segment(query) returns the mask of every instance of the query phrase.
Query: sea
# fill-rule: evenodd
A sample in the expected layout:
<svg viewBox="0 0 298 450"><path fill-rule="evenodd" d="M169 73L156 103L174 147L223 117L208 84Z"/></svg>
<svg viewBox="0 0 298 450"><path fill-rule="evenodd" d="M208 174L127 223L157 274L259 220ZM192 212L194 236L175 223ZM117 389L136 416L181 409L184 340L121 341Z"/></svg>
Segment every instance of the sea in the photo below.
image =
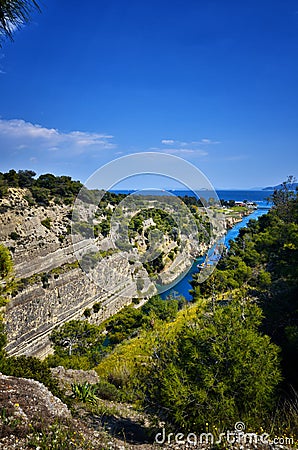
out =
<svg viewBox="0 0 298 450"><path fill-rule="evenodd" d="M256 203L257 207L249 216L244 217L242 221L238 223L231 229L227 233L225 237L225 244L228 249L229 247L229 242L235 239L239 234L240 229L246 227L248 223L251 219L257 219L268 212L272 205L270 197L274 192L268 190L264 191L260 190L216 190L217 195L220 200L233 200L242 202L246 200L252 202ZM198 258L184 277L174 286L160 294L161 298L165 299L170 295L176 297L180 295L184 296L189 301L193 298L190 292L192 288L190 282L192 279L193 274L197 273L199 269L198 269L197 265L203 262L205 258ZM194 192L186 190L170 190L168 195L185 196L197 196ZM132 190L118 190L113 192L117 193L130 194L136 192ZM154 194L166 195L168 191L159 191ZM201 195L206 198L206 193L201 191Z"/></svg>
<svg viewBox="0 0 298 450"><path fill-rule="evenodd" d="M250 202L256 202L257 204L260 202L263 204L268 204L267 200L273 193L273 191L265 190L267 191L259 190L215 190L216 193L219 199L228 200L242 201L246 200ZM196 196L194 192L189 190L159 190L155 191L151 191L156 195L165 195L188 196ZM126 194L128 195L136 192L141 194L143 191L127 190L111 190L111 192ZM208 195L208 191L198 191L198 194L204 196ZM144 190L144 195L148 194L148 190Z"/></svg>

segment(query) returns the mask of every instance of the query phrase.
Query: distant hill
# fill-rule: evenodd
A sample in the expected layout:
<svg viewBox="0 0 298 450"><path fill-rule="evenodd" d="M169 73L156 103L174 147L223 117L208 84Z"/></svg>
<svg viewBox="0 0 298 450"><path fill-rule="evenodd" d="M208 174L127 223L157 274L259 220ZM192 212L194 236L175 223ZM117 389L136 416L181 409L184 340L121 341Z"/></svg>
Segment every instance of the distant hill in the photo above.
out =
<svg viewBox="0 0 298 450"><path fill-rule="evenodd" d="M271 186L261 189L264 191L271 191L276 189L280 189L282 188L282 184L280 184L275 186ZM296 182L291 184L292 189L294 190L298 188L298 183Z"/></svg>

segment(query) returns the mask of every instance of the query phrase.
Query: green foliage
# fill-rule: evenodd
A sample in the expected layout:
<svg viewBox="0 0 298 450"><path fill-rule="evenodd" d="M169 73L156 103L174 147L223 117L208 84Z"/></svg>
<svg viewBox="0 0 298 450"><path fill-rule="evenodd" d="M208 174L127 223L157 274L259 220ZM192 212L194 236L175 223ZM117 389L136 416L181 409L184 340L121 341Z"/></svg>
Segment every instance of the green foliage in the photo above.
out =
<svg viewBox="0 0 298 450"><path fill-rule="evenodd" d="M0 197L6 196L8 192L8 187L21 188L25 188L29 190L29 194L25 196L30 205L35 204L42 206L49 206L50 202L71 204L83 186L79 181L72 180L71 177L65 176L55 176L51 174L44 174L35 179L35 172L28 170L21 170L17 172L15 170L11 170L7 173L0 173ZM85 195L87 201L93 201L96 196L96 191L88 191Z"/></svg>
<svg viewBox="0 0 298 450"><path fill-rule="evenodd" d="M71 449L86 450L91 450L95 449L92 443L86 438L84 433L76 429L73 424L62 423L59 421L55 421L54 423L46 427L44 427L40 430L31 429L27 438L29 447L41 450L67 450Z"/></svg>
<svg viewBox="0 0 298 450"><path fill-rule="evenodd" d="M38 381L42 383L49 388L52 393L57 396L61 397L61 393L58 387L57 381L53 378L47 364L37 358L24 356L12 357L6 357L4 354L1 359L1 348L0 351L0 370L3 374L17 377L30 378ZM2 339L2 345L3 343L3 337ZM4 342L5 344L5 337Z"/></svg>
<svg viewBox="0 0 298 450"><path fill-rule="evenodd" d="M55 352L61 356L68 355L70 356L74 354L79 355L87 355L91 349L97 350L101 348L104 338L101 327L90 324L86 321L78 321L72 320L72 321L65 323L62 327L54 329L50 337L50 339L54 345Z"/></svg>
<svg viewBox="0 0 298 450"><path fill-rule="evenodd" d="M97 397L98 397L105 400L114 401L119 401L120 399L120 393L119 391L114 384L111 383L106 380L100 380L99 382L94 385L94 391Z"/></svg>
<svg viewBox="0 0 298 450"><path fill-rule="evenodd" d="M47 218L41 221L41 224L47 228L47 229L51 229L51 220L48 216Z"/></svg>
<svg viewBox="0 0 298 450"><path fill-rule="evenodd" d="M93 309L94 313L98 313L99 311L102 307L101 303L96 303L93 305Z"/></svg>
<svg viewBox="0 0 298 450"><path fill-rule="evenodd" d="M84 384L76 383L72 384L71 386L73 394L73 398L84 403L87 403L96 404L98 400L98 398L95 393L95 386L87 382L82 383Z"/></svg>
<svg viewBox="0 0 298 450"><path fill-rule="evenodd" d="M7 338L6 337L4 324L2 320L2 318L0 315L0 365L3 358L4 358L5 354L4 348L7 342Z"/></svg>
<svg viewBox="0 0 298 450"><path fill-rule="evenodd" d="M34 178L36 175L37 174L33 171L29 170L19 170L18 173L18 184L20 188L28 188L32 187L35 181Z"/></svg>
<svg viewBox="0 0 298 450"><path fill-rule="evenodd" d="M5 305L9 301L11 294L15 288L15 283L13 275L13 263L11 255L8 249L4 245L0 244L0 307Z"/></svg>
<svg viewBox="0 0 298 450"><path fill-rule="evenodd" d="M90 324L85 320L80 321L72 320L72 321L65 323L62 327L54 329L50 337L54 347L54 355L51 355L46 358L46 362L50 368L51 367L62 365L67 368L89 370L99 363L106 351L104 344L105 336L103 333L103 327L91 324Z"/></svg>
<svg viewBox="0 0 298 450"><path fill-rule="evenodd" d="M207 310L204 315L189 323L174 338L163 336L151 356L151 362L140 366L137 376L139 380L139 394L144 405L180 430L197 431L203 428L206 422L217 426L226 427L238 420L243 420L248 424L254 424L272 405L274 391L281 378L278 363L278 348L270 342L269 338L259 333L258 329L261 319L261 310L255 305L247 304L243 301L235 300L225 307L218 306L213 313Z"/></svg>
<svg viewBox="0 0 298 450"><path fill-rule="evenodd" d="M87 307L84 311L84 313L83 313L86 318L90 317L91 315L91 310L88 308Z"/></svg>
<svg viewBox="0 0 298 450"><path fill-rule="evenodd" d="M247 228L241 230L237 239L231 243L228 255L221 260L213 274L202 284L197 284L195 275L192 283L196 299L199 295L219 297L229 291L246 288L248 295L257 298L264 314L263 329L282 350L282 365L284 381L284 388L288 390L290 384L297 388L298 354L297 347L293 346L293 334L288 330L295 330L298 325L298 194L291 189L293 180L291 179L283 184L282 189L276 190L272 197L273 207L268 214L262 216L256 221L250 221Z"/></svg>
<svg viewBox="0 0 298 450"><path fill-rule="evenodd" d="M16 232L14 231L10 233L9 237L14 240L19 240L21 236Z"/></svg>
<svg viewBox="0 0 298 450"><path fill-rule="evenodd" d="M179 306L179 302L178 299L170 298L166 300L162 300L158 295L151 297L149 301L142 306L142 311L145 315L159 319L163 321L171 321L176 318Z"/></svg>
<svg viewBox="0 0 298 450"><path fill-rule="evenodd" d="M136 333L138 329L142 326L147 319L143 315L141 310L128 306L123 308L120 312L108 320L106 327L108 332L108 336L109 342L113 345L117 344L128 338Z"/></svg>
<svg viewBox="0 0 298 450"><path fill-rule="evenodd" d="M4 279L12 275L13 268L13 264L10 252L9 251L4 245L0 244L0 279Z"/></svg>
<svg viewBox="0 0 298 450"><path fill-rule="evenodd" d="M50 202L50 193L48 189L41 188L34 185L35 186L32 186L30 190L32 195L33 200L40 206L49 206Z"/></svg>

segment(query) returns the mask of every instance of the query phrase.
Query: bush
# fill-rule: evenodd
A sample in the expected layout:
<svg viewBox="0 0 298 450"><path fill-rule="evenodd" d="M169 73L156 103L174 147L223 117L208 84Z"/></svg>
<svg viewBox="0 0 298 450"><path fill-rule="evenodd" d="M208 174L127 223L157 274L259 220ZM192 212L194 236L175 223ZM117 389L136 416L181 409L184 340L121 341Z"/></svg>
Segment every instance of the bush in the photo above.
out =
<svg viewBox="0 0 298 450"><path fill-rule="evenodd" d="M14 231L10 233L9 237L14 240L16 240L20 239L21 236L16 232Z"/></svg>
<svg viewBox="0 0 298 450"><path fill-rule="evenodd" d="M98 313L99 311L102 307L101 303L96 303L93 305L93 309L94 313Z"/></svg>
<svg viewBox="0 0 298 450"><path fill-rule="evenodd" d="M281 379L279 364L279 348L270 342L269 337L261 334L258 330L261 320L261 311L256 305L248 304L241 300L234 300L226 306L218 306L212 311L206 309L204 313L200 312L197 318L187 323L173 336L164 335L158 342L147 364L140 364L133 384L137 385L137 377L140 381L138 392L144 405L174 427L193 432L204 429L206 422L217 427L229 428L236 420L241 420L253 427L260 426L263 419L273 406L276 388Z"/></svg>
<svg viewBox="0 0 298 450"><path fill-rule="evenodd" d="M112 384L105 380L100 380L100 382L95 385L95 393L99 398L112 401L119 401L120 399L119 391L118 390L114 384Z"/></svg>
<svg viewBox="0 0 298 450"><path fill-rule="evenodd" d="M4 245L0 244L0 278L5 278L12 274L13 266L11 255L9 251Z"/></svg>
<svg viewBox="0 0 298 450"><path fill-rule="evenodd" d="M47 228L47 229L51 229L51 219L47 217L47 218L41 221L41 224Z"/></svg>

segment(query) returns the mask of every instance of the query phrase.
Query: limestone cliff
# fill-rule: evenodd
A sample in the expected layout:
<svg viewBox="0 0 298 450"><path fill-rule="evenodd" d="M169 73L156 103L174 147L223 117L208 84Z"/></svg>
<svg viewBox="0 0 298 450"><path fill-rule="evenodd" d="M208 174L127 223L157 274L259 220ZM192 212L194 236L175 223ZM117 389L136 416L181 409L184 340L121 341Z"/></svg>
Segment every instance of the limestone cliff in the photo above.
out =
<svg viewBox="0 0 298 450"><path fill-rule="evenodd" d="M118 253L105 257L105 269L102 273L102 288L90 280L77 264L70 236L71 222L71 206L51 203L48 207L31 205L27 199L27 189L10 189L9 196L0 200L0 240L10 249L14 261L16 278L22 281L17 282L16 291L7 307L5 317L8 341L7 350L10 355L19 355L23 354L44 357L51 351L49 335L54 327L72 319L85 319L83 312L95 304L101 305L91 317L92 322L99 322L115 313L125 305L131 303L132 298L138 295L136 281L133 276L137 268Z"/></svg>

